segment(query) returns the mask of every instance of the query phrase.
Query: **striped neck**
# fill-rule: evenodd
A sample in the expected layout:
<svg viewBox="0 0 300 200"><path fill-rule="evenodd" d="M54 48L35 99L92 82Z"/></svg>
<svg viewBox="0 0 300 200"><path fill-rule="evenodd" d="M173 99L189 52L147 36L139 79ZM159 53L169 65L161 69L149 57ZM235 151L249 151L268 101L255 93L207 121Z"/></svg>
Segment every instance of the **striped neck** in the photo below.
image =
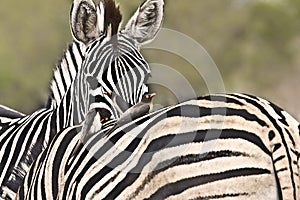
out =
<svg viewBox="0 0 300 200"><path fill-rule="evenodd" d="M53 78L51 82L50 88L50 92L48 102L46 107L51 109L55 109L59 105L69 89L73 83L77 74L81 67L84 60L84 57L86 49L85 45L82 44L75 41L73 41L73 42L69 44L67 49L65 51L61 59L56 66L56 67L53 74Z"/></svg>

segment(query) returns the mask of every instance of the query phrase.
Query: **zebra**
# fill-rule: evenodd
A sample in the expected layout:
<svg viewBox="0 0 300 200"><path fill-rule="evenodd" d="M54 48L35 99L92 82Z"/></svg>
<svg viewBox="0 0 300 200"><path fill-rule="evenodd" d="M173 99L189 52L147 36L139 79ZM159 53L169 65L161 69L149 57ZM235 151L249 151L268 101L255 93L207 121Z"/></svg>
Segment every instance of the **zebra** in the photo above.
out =
<svg viewBox="0 0 300 200"><path fill-rule="evenodd" d="M57 65L53 73L53 78L50 85L50 90L47 101L44 106L44 108L49 109L53 109L57 108L61 101L77 74L79 67L81 67L84 56L86 45L74 41L69 44L63 56ZM3 105L0 105L0 130L8 126L12 123L27 115L18 111Z"/></svg>
<svg viewBox="0 0 300 200"><path fill-rule="evenodd" d="M288 113L269 101L255 96L243 94L217 94L203 97L160 109L138 119L117 129L110 136L105 136L105 132L109 131L110 127L94 134L86 144L82 145L77 155L73 156L73 152L81 133L81 126L69 127L59 133L48 147L37 159L26 176L22 185L19 189L16 199L117 199L207 199L273 199L296 200L300 199L299 154L300 148L299 123Z"/></svg>
<svg viewBox="0 0 300 200"><path fill-rule="evenodd" d="M60 104L64 98L78 71L79 67L81 67L85 51L85 45L75 41L73 41L64 52L63 56L57 65L51 83L49 96L44 108L43 108L41 113L49 111L54 111ZM49 135L49 129L45 130L40 130L36 128L32 132L32 136L43 134L39 140L27 141L29 146L25 149L23 154L27 154L26 162L24 165L24 156L20 159L14 162L0 156L0 163L1 171L5 165L14 165L14 168L9 167L6 173L2 172L2 183L0 180L0 199L12 199L16 192L18 186L22 180L29 166L42 149L47 145L55 133L55 130L50 130L52 135ZM36 112L28 116L20 112L0 104L0 135L4 136L5 132L9 137L10 130L13 126L17 128L29 128L31 123L34 125L33 117L39 117L39 115L35 116ZM0 137L0 141L1 145L10 140L14 140L18 143L18 137L25 136L21 129L20 136L7 139L7 138ZM44 143L35 153L31 153L33 146L31 145L43 141ZM25 123L23 118L30 117L31 115L32 119ZM5 177L10 176L11 181L7 182ZM55 128L55 124L49 124L54 128ZM1 149L0 153L3 155L2 153L5 149ZM54 119L55 115L52 116Z"/></svg>
<svg viewBox="0 0 300 200"><path fill-rule="evenodd" d="M9 124L12 120L24 117L26 115L20 112L3 105L0 105L0 130L5 126Z"/></svg>
<svg viewBox="0 0 300 200"><path fill-rule="evenodd" d="M139 51L140 47L154 39L161 25L163 12L163 0L146 0L138 9L129 21L124 30L119 30L122 17L118 8L113 0L104 0L97 4L90 0L74 0L70 14L71 30L74 41L78 43L86 46L85 54L79 58L82 62L81 66L78 66L78 70L72 81L67 90L61 88L61 84L64 84L67 79L63 66L68 66L67 59L61 61L63 73L59 75L54 74L55 82L52 86L54 92L50 97L48 106L29 115L13 121L0 132L0 199L13 199L19 186L28 170L30 166L43 149L45 149L54 136L63 128L81 123L87 111L92 108L102 107L108 109L113 114L114 118L118 118L118 114L111 105L110 98L103 94L107 92L114 92L123 97L131 106L140 101L142 96L148 89L145 83L150 73L150 69L148 64ZM66 58L71 51L66 51L64 58ZM65 91L61 93L54 93L56 91ZM72 58L74 62L78 59L75 54L76 59ZM59 77L65 78L59 82Z"/></svg>
<svg viewBox="0 0 300 200"><path fill-rule="evenodd" d="M48 99L45 105L44 111L53 110L59 106L61 101L62 100L75 77L82 62L84 58L85 45L79 43L74 40L68 47L59 63L57 64L50 87L50 91ZM0 199L5 198L4 187L7 191L5 193L11 193L10 197L13 196L27 169L30 164L38 154L40 150L34 155L36 156L31 155L32 159L27 164L20 168L21 162L11 163L19 167L12 169L8 169L6 175L3 171L2 175L4 178L2 182L0 180ZM9 128L19 123L17 126L30 126L31 121L28 121L28 125L22 124L22 119L27 115L3 105L0 105L0 135L5 133L9 134ZM17 173L17 175L13 175L19 179L10 182L9 184L11 188L8 189L4 180L5 179L4 175L8 176L12 173ZM0 157L1 169L4 167L4 164L9 165L9 160ZM42 146L45 146L51 139L46 135L44 139L46 143ZM5 143L7 139L1 138L0 141L1 145ZM36 130L35 134L39 135L41 130ZM7 140L18 140L18 137ZM28 149L24 149L24 154L27 153ZM50 131L48 130L42 134L46 134ZM36 141L31 142L29 141L27 142L34 144ZM52 131L53 135L54 133L53 129ZM2 149L1 154L4 149ZM1 162L3 160L3 165ZM31 115L26 116L28 117Z"/></svg>

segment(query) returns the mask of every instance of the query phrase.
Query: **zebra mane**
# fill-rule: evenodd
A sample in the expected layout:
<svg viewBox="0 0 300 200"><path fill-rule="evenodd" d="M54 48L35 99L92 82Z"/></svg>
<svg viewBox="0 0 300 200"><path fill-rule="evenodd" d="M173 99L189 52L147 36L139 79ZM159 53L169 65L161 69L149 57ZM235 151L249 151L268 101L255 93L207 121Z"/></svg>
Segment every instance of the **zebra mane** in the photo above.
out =
<svg viewBox="0 0 300 200"><path fill-rule="evenodd" d="M57 63L55 68L53 71L53 77L51 81L49 95L48 94L48 99L45 106L47 109L56 108L58 104L59 105L67 90L70 86L74 80L84 58L84 54L85 50L84 46L75 41L72 41L74 42L68 44L61 58Z"/></svg>
<svg viewBox="0 0 300 200"><path fill-rule="evenodd" d="M115 35L118 33L120 24L122 20L122 16L118 4L117 6L114 0L102 0L104 4L105 10L105 15L104 26L106 30L108 30L110 25L111 27L111 36Z"/></svg>
<svg viewBox="0 0 300 200"><path fill-rule="evenodd" d="M54 69L53 68L53 73L51 82L50 86L50 90L47 101L45 106L47 109L54 108L59 104L59 100L61 100L62 96L61 97L57 97L55 94L55 93L59 93L58 83L58 79L63 79L64 77L63 73L62 75L62 70L67 68L68 67L68 63L66 63L66 55L69 49L71 49L72 43L70 43L67 45L67 49L64 50L63 55L58 61Z"/></svg>

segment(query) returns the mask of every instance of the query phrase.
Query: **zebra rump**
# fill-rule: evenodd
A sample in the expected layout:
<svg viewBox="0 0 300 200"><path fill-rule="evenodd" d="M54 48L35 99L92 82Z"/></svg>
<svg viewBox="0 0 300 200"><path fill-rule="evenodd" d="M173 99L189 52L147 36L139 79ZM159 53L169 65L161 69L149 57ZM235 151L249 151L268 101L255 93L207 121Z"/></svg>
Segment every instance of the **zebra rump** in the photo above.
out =
<svg viewBox="0 0 300 200"><path fill-rule="evenodd" d="M38 158L33 165L17 195L17 199L131 199L262 199L275 199L296 200L300 198L299 189L299 123L286 112L268 101L257 97L241 94L225 94L208 96L167 107L149 114L117 129L108 137L103 136L109 127L94 135L86 144L82 145L80 150L74 157L73 150L79 140L80 127L70 127L60 132L49 146Z"/></svg>

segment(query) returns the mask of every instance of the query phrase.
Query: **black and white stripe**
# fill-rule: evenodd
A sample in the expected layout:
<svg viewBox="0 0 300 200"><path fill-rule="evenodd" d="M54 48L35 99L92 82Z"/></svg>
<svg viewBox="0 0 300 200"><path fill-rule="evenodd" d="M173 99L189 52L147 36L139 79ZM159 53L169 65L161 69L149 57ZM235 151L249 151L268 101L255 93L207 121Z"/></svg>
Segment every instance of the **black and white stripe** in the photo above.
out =
<svg viewBox="0 0 300 200"><path fill-rule="evenodd" d="M62 59L58 63L54 72L53 78L51 82L50 92L49 97L45 105L45 109L54 109L58 107L63 99L74 80L83 61L86 47L82 44L74 41L68 47L64 53ZM27 115L3 105L0 105L0 130L6 127L11 123L20 119Z"/></svg>
<svg viewBox="0 0 300 200"><path fill-rule="evenodd" d="M80 69L85 58L84 56L86 52L86 46L81 43L74 41L70 44L69 44L64 54L56 68L54 72L53 78L51 82L49 99L48 100L46 107L52 109L50 108L55 108L59 105L69 89L71 85L74 81L76 77L78 72Z"/></svg>
<svg viewBox="0 0 300 200"><path fill-rule="evenodd" d="M78 154L73 157L73 151L79 139L80 127L70 127L60 132L50 145L38 158L32 167L19 191L17 199L164 199L275 199L296 200L300 198L299 157L300 144L299 131L299 123L287 113L268 101L257 97L241 94L226 94L203 97L196 100L192 100L151 113L117 129L107 138L103 134L106 130L95 134L81 149Z"/></svg>
<svg viewBox="0 0 300 200"><path fill-rule="evenodd" d="M30 115L11 121L11 123L0 130L0 199L13 199L18 187L27 171L29 167L43 149L45 149L57 132L66 127L72 126L81 123L89 108L102 107L114 109L107 95L102 95L106 90L113 91L120 95L130 103L134 103L138 101L147 88L144 83L149 73L149 68L144 59L141 55L138 50L140 44L134 36L139 37L141 35L134 35L134 32L125 30L121 33L117 31L114 36L112 27L118 28L120 21L114 21L119 14L114 2L109 0L96 5L91 1L87 0L75 0L72 8L71 19L72 32L75 40L88 48L85 54L80 54L82 46L74 42L66 52L59 67L54 74L54 80L51 87L53 94L48 107L37 111ZM96 20L96 22L93 33L101 32L91 37L89 24L93 22L95 16L104 19L103 24L99 24L100 20ZM161 18L157 18L160 22L155 21L156 25L148 24L151 29L159 29ZM150 31L151 35L145 32L147 40L151 40L157 31ZM147 11L147 13L156 16L158 9L161 13L163 8L151 9L152 14ZM148 27L136 22L129 28L139 29L139 26ZM133 19L144 15L144 11L139 8L138 13ZM129 75L133 77L125 86L121 80L128 80ZM147 2L152 8L152 4L156 4L156 1L148 0ZM71 68L67 68L71 61L75 65ZM122 53L117 55L111 48ZM77 62L78 72L74 77ZM117 117L117 112L110 111ZM98 68L107 70L98 71ZM82 65L78 66L80 61L82 61ZM82 33L86 34L84 37Z"/></svg>
<svg viewBox="0 0 300 200"><path fill-rule="evenodd" d="M16 192L18 185L21 181L30 165L37 156L48 144L59 129L65 127L70 123L60 125L56 123L56 113L61 119L63 115L55 110L59 107L63 107L62 101L69 102L66 97L69 89L73 82L76 76L84 58L85 50L84 46L75 41L69 45L54 72L53 79L51 83L51 89L48 102L45 108L27 116L26 115L12 109L1 105L0 108L0 141L1 145L0 168L2 172L0 178L0 198L7 198L4 193L12 197ZM12 152L18 152L19 156L12 154ZM43 123L41 123L41 118L44 118ZM42 127L46 125L50 127Z"/></svg>
<svg viewBox="0 0 300 200"><path fill-rule="evenodd" d="M144 93L148 91L148 89L145 83L150 73L150 69L149 66L138 50L134 43L134 41L123 34L118 35L117 47L112 46L115 41L107 41L103 40L97 41L93 45L100 47L88 51L88 55L85 61L88 64L78 74L78 81L76 87L77 93L78 93L76 101L78 102L95 102L96 105L92 104L88 106L94 107L103 106L98 104L95 100L101 91L110 92L114 91L117 94L123 97L125 101L132 105L134 105L140 101ZM109 109L113 114L114 118L118 118L119 114L112 105L110 98L106 95L102 98L104 98L108 101L106 109ZM85 113L91 108L89 107L84 107L85 103L76 103L79 107L75 109L80 112ZM92 79L99 87L94 88L87 84L86 85L87 79ZM99 54L102 49L103 53ZM80 115L84 117L84 114Z"/></svg>
<svg viewBox="0 0 300 200"><path fill-rule="evenodd" d="M4 128L4 127L9 125L13 120L16 120L25 116L26 115L20 112L10 108L3 105L0 105L0 130Z"/></svg>
<svg viewBox="0 0 300 200"><path fill-rule="evenodd" d="M84 53L84 48L80 46L77 42L73 42L64 53L63 57L57 66L54 75L51 86L51 91L48 105L43 109L37 111L28 116L1 105L0 112L0 162L0 199L12 199L16 192L18 187L26 173L30 165L51 140L56 133L57 130L73 124L68 114L61 112L65 104L70 104L68 99L71 92L70 87L72 84L79 68L82 64L82 56Z"/></svg>

